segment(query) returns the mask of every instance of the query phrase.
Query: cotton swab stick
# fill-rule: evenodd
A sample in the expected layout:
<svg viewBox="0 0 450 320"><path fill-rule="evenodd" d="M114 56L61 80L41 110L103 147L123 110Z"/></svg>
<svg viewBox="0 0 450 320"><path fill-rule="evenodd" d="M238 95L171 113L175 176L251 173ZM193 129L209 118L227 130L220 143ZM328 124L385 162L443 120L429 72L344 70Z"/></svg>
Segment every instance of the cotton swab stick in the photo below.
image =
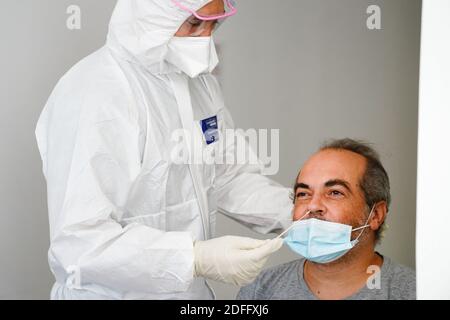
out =
<svg viewBox="0 0 450 320"><path fill-rule="evenodd" d="M280 238L296 225L300 220L301 222L303 218L311 212L312 211L307 211L301 218L291 224L291 226L289 227L280 234L280 235L276 237L276 239Z"/></svg>

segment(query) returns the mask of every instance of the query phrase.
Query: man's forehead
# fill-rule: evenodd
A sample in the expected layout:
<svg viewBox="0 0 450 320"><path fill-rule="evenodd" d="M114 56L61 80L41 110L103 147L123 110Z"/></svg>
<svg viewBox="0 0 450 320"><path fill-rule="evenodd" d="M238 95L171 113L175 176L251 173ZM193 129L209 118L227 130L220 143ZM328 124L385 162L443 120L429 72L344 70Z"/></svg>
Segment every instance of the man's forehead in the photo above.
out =
<svg viewBox="0 0 450 320"><path fill-rule="evenodd" d="M341 180L346 181L352 184L357 184L360 180L365 171L366 163L366 159L360 155L349 151L329 149L327 150L320 151L309 158L304 165L299 174L297 179L297 183L321 184L322 185L331 180Z"/></svg>

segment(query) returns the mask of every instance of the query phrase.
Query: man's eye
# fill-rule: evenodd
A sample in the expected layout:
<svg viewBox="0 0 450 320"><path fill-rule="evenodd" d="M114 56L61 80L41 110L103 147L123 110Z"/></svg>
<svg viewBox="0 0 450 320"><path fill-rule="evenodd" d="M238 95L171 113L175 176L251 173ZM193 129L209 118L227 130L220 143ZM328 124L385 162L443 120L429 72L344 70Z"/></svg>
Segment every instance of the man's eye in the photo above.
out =
<svg viewBox="0 0 450 320"><path fill-rule="evenodd" d="M341 192L336 190L332 190L330 193L331 195L336 196L341 196L344 194Z"/></svg>
<svg viewBox="0 0 450 320"><path fill-rule="evenodd" d="M308 196L308 194L304 192L300 192L296 194L296 198L303 198Z"/></svg>

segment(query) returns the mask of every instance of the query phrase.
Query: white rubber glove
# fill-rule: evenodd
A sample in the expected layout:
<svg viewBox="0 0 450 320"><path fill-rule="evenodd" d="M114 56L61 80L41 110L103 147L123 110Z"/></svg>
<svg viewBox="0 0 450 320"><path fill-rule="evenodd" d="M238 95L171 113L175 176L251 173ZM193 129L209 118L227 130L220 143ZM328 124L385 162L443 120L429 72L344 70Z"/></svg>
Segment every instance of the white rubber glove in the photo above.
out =
<svg viewBox="0 0 450 320"><path fill-rule="evenodd" d="M195 265L195 276L201 276L210 279L239 286L246 285L254 281L262 269L271 254L280 249L283 243L283 239L260 240L249 238L230 236L227 236L206 241L197 241L194 243Z"/></svg>

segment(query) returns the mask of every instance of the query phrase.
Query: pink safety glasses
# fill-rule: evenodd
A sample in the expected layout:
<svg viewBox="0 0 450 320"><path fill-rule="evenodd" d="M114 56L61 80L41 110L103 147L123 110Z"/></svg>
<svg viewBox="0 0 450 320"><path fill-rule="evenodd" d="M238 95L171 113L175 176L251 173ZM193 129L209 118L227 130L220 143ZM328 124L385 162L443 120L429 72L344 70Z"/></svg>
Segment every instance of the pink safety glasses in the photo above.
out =
<svg viewBox="0 0 450 320"><path fill-rule="evenodd" d="M234 5L234 1L232 0L224 0L224 13L213 15L202 15L191 9L184 4L182 4L186 1L180 0L172 0L173 3L181 9L189 12L198 19L204 21L222 20L228 17L235 15L237 12L237 10Z"/></svg>
<svg viewBox="0 0 450 320"><path fill-rule="evenodd" d="M224 0L224 9L223 13L219 14L211 15L204 15L197 12L187 7L184 3L186 2L182 0L172 0L173 3L181 9L186 11L192 14L182 25L175 36L188 36L193 37L206 36L210 36L221 24L226 18L236 14L237 10L234 6L234 0Z"/></svg>

